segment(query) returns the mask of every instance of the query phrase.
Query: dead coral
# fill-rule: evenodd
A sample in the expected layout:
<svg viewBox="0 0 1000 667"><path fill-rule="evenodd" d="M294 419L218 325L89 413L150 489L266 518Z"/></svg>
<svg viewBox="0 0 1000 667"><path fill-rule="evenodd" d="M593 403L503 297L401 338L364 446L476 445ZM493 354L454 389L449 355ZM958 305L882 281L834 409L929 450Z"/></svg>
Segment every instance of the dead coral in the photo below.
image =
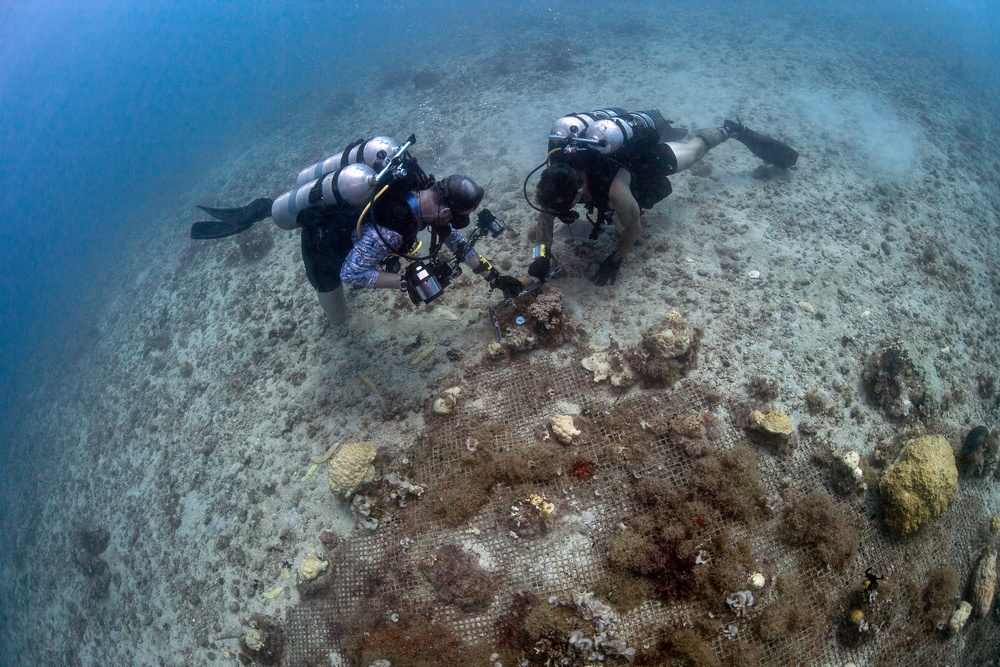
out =
<svg viewBox="0 0 1000 667"><path fill-rule="evenodd" d="M866 579L861 585L848 591L838 608L841 612L837 628L837 637L841 644L852 648L874 640L878 632L884 632L895 622L901 611L899 602L900 592L895 582L875 575L870 568L866 571Z"/></svg>
<svg viewBox="0 0 1000 667"><path fill-rule="evenodd" d="M991 443L989 429L980 425L969 431L964 440L961 455L961 474L962 478L975 477L988 477L992 474L992 470L986 470L986 460L995 458L988 450ZM991 441L996 443L996 437Z"/></svg>
<svg viewBox="0 0 1000 667"><path fill-rule="evenodd" d="M470 518L489 502L490 493L497 483L513 487L522 484L535 484L553 479L566 467L565 455L547 445L533 444L503 452L495 453L478 445L475 452L464 451L459 465L436 484L430 485L425 493L425 509L451 528L460 525Z"/></svg>
<svg viewBox="0 0 1000 667"><path fill-rule="evenodd" d="M500 342L509 354L527 351L536 347L551 349L561 346L575 334L568 315L563 308L563 295L559 290L547 285L522 296L511 306L498 314L498 323L503 336Z"/></svg>
<svg viewBox="0 0 1000 667"><path fill-rule="evenodd" d="M694 629L682 627L668 631L658 644L657 649L664 662L649 663L645 664L669 664L666 659L671 657L685 667L716 667L720 664L710 643L705 641Z"/></svg>
<svg viewBox="0 0 1000 667"><path fill-rule="evenodd" d="M644 333L641 347L634 353L632 366L636 368L647 387L664 387L672 384L684 376L697 365L697 355L704 332L692 326L676 311L671 311L664 322L650 329Z"/></svg>
<svg viewBox="0 0 1000 667"><path fill-rule="evenodd" d="M732 450L716 455L705 456L695 461L690 481L693 490L724 517L749 522L767 514L767 497L757 464L757 457L752 449L745 447L737 447Z"/></svg>
<svg viewBox="0 0 1000 667"><path fill-rule="evenodd" d="M77 567L89 580L89 593L95 599L103 599L109 594L112 578L110 567L101 556L106 550L110 542L110 532L104 527L94 528L88 527L75 530L72 536L72 558Z"/></svg>
<svg viewBox="0 0 1000 667"><path fill-rule="evenodd" d="M704 413L698 413L676 420L672 425L673 432L682 437L693 439L704 439L707 433Z"/></svg>
<svg viewBox="0 0 1000 667"><path fill-rule="evenodd" d="M379 660L384 660L394 665L405 665L409 667L440 667L446 665L488 665L491 649L480 646L466 646L449 628L447 624L433 622L428 611L415 609L411 606L400 606L394 621L381 614L376 621L361 632L353 633L351 646L346 647L350 665L370 665Z"/></svg>
<svg viewBox="0 0 1000 667"><path fill-rule="evenodd" d="M778 380L764 375L758 375L751 379L749 387L749 392L751 396L762 401L767 402L773 401L779 396L780 386Z"/></svg>
<svg viewBox="0 0 1000 667"><path fill-rule="evenodd" d="M925 390L923 381L908 351L900 342L885 346L873 354L866 362L863 374L867 396L870 402L884 412L890 419L901 421L918 417L925 400Z"/></svg>
<svg viewBox="0 0 1000 667"><path fill-rule="evenodd" d="M816 566L831 566L842 570L856 555L860 539L859 531L844 520L827 496L817 491L800 499L787 509L780 530L782 539L791 546L805 548L809 560Z"/></svg>
<svg viewBox="0 0 1000 667"><path fill-rule="evenodd" d="M707 561L705 565L697 565L694 570L695 580L694 586L698 592L698 598L709 602L716 612L724 611L724 598L733 592L746 587L746 582L755 562L751 544L748 540L733 541L727 532L723 530L704 546L702 562Z"/></svg>

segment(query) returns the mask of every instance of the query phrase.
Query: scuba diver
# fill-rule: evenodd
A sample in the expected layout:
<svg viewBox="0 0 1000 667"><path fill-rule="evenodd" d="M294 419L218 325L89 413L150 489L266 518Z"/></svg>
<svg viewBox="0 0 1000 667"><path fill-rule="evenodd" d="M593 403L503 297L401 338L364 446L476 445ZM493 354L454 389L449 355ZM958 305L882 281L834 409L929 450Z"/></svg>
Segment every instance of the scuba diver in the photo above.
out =
<svg viewBox="0 0 1000 667"><path fill-rule="evenodd" d="M284 230L301 229L301 252L308 279L317 292L325 316L336 329L345 325L348 315L343 283L361 288L397 289L408 295L415 305L433 300L461 273L461 262L507 296L515 295L524 287L515 277L503 275L473 248L476 240L487 233L497 237L504 228L486 208L479 213L477 229L469 239L458 231L470 225L471 215L481 202L485 191L468 176L455 174L437 182L423 171L408 151L416 139L412 134L405 144L384 136L354 142L338 153L300 171L296 187L273 200L261 198L239 208L223 209L198 206L216 220L195 222L190 232L193 239L220 238L236 234L269 217ZM427 254L419 255L423 242L416 238L424 229L431 230ZM455 255L448 263L437 256L444 245ZM401 260L409 262L401 278Z"/></svg>
<svg viewBox="0 0 1000 667"><path fill-rule="evenodd" d="M767 163L782 169L793 167L799 154L786 144L748 129L738 121L726 120L722 127L697 130L691 140L682 142L688 130L675 127L656 110L630 113L618 108L608 108L585 113L572 113L557 120L550 133L547 159L527 176L524 183L524 196L530 206L539 212L536 239L529 275L543 282L555 273L552 251L555 218L568 225L570 236L578 229L576 205L582 202L588 210L588 220L592 226L589 237L595 241L604 227L612 224L612 215L616 213L623 229L615 248L603 261L591 279L599 286L615 283L620 268L641 232L641 214L672 192L668 177L689 168L703 158L709 150L731 138L741 142ZM543 168L536 190L537 207L527 196L527 183L533 173Z"/></svg>

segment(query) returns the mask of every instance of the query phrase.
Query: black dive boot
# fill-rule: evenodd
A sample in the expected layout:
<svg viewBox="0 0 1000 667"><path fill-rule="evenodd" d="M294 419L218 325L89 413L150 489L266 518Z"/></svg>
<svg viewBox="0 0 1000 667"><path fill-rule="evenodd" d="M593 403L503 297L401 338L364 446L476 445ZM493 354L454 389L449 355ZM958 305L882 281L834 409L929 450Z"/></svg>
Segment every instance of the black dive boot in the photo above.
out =
<svg viewBox="0 0 1000 667"><path fill-rule="evenodd" d="M264 220L271 215L272 200L267 198L260 198L242 207L234 208L214 208L197 205L201 210L216 218L216 220L195 222L191 227L191 239L213 239L222 238L240 233L247 230L256 222Z"/></svg>
<svg viewBox="0 0 1000 667"><path fill-rule="evenodd" d="M742 143L755 155L760 158L766 163L782 169L788 169L795 165L799 155L792 147L778 140L756 132L747 128L738 119L735 121L725 120L723 128L731 137Z"/></svg>

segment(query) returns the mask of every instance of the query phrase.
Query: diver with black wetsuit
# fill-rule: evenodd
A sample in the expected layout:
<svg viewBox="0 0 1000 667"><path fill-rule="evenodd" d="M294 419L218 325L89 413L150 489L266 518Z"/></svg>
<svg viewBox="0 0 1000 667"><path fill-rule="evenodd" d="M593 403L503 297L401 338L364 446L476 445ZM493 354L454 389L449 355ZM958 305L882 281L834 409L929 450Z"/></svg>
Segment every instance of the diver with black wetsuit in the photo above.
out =
<svg viewBox="0 0 1000 667"><path fill-rule="evenodd" d="M731 138L735 138L768 163L783 169L793 167L799 154L786 144L748 129L738 121L727 121L720 127L697 130L689 141L678 141L688 135L686 130L674 127L656 110L630 113L621 109L609 108L586 113L574 113L557 120L550 134L548 156L537 187L536 196L539 206L529 203L539 211L535 245L529 274L539 280L545 281L553 272L552 245L556 218L571 224L577 217L573 210L580 202L595 213L591 238L596 239L603 226L611 223L611 216L616 213L622 228L616 247L603 261L592 279L599 286L615 283L620 268L641 232L641 214L672 193L669 176L689 168L707 155L708 151Z"/></svg>

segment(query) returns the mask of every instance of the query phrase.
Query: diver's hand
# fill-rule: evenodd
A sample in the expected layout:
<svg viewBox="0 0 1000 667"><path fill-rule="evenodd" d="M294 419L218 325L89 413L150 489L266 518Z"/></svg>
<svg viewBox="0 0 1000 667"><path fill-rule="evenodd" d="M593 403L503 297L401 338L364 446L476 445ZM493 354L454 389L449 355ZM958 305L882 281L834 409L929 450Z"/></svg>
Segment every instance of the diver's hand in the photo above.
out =
<svg viewBox="0 0 1000 667"><path fill-rule="evenodd" d="M551 258L547 256L539 256L534 259L530 265L528 271L528 275L532 277L544 283L551 269Z"/></svg>
<svg viewBox="0 0 1000 667"><path fill-rule="evenodd" d="M506 298L511 298L516 296L525 288L517 278L507 275L499 274L494 278L489 281L491 290L496 289L500 289Z"/></svg>
<svg viewBox="0 0 1000 667"><path fill-rule="evenodd" d="M597 286L604 286L609 283L613 286L616 282L617 276L623 260L616 252L612 252L602 263L595 274L592 279Z"/></svg>

